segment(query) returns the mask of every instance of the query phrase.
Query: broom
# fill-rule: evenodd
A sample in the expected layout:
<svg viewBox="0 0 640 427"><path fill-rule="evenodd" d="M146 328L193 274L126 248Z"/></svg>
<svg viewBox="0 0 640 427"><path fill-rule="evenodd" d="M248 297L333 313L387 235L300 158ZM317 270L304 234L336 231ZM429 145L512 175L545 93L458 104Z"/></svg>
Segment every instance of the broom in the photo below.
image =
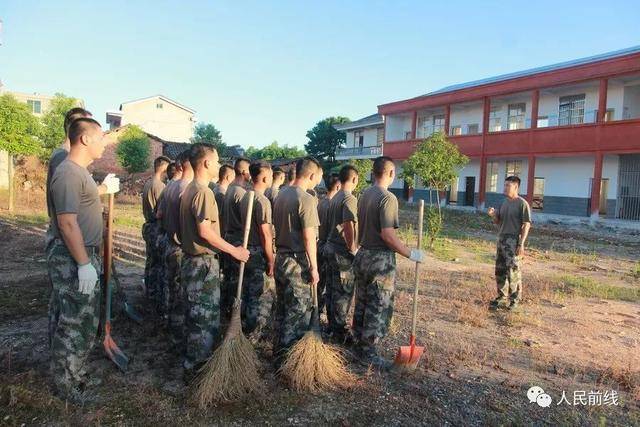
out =
<svg viewBox="0 0 640 427"><path fill-rule="evenodd" d="M258 373L259 363L256 353L252 345L242 332L241 317L241 303L242 287L245 265L244 261L240 265L236 297L233 305L231 319L223 341L201 369L195 383L194 398L200 408L204 409L215 402L236 400L242 397L261 390L262 386ZM243 248L247 247L251 223L254 198L254 192L250 190L244 227Z"/></svg>
<svg viewBox="0 0 640 427"><path fill-rule="evenodd" d="M345 368L347 363L342 351L337 347L324 343L321 337L317 293L317 285L311 284L311 293L313 304L313 311L309 329L301 339L288 351L286 360L280 368L278 372L287 379L293 390L300 392L316 392L322 390L334 390L340 388L347 388L355 382L355 376Z"/></svg>

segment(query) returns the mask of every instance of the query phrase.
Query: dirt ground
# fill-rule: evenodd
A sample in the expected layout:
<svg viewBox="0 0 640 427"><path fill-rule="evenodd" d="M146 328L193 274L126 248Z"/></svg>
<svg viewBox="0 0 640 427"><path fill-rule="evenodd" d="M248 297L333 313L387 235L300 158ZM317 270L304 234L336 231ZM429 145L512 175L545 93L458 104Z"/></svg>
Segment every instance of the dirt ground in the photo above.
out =
<svg viewBox="0 0 640 427"><path fill-rule="evenodd" d="M493 268L495 235L488 223L472 214L449 214L447 227L422 267L419 303L418 338L426 353L414 374L378 373L351 361L350 367L359 377L350 390L312 395L292 393L275 375L269 362L270 345L258 345L267 392L248 401L223 405L204 412L189 405L181 378L180 362L169 350L168 337L147 307L141 290L142 270L140 264L120 262L116 265L126 295L145 316L141 326L120 314L114 321L114 338L131 359L129 373L121 374L104 356L100 347L95 349L90 362L92 375L103 380L94 390L96 401L79 408L52 395L48 376L47 311L49 292L41 237L28 230L26 222L41 222L43 216L10 218L18 227L8 225L0 214L0 414L0 425L288 425L292 424L373 425L640 425L640 237L610 232L597 233L550 227L534 228L524 267L524 303L518 312L487 311L487 304L495 295ZM394 324L383 344L385 357L392 358L398 346L408 343L413 267L407 260L399 259ZM617 393L617 403L573 405L575 392ZM541 386L552 399L550 408L529 402L526 393L531 386ZM404 228L400 235L412 244L412 229ZM403 210L403 222L410 222L416 212ZM564 391L570 404L558 404Z"/></svg>

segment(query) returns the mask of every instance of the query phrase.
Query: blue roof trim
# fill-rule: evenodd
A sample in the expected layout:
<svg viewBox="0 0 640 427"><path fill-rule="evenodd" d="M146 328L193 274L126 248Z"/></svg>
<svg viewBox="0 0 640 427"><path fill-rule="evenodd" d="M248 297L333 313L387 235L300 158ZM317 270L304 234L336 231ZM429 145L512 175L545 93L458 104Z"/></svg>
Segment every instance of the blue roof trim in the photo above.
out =
<svg viewBox="0 0 640 427"><path fill-rule="evenodd" d="M578 59L559 63L501 75L465 83L448 86L438 90L416 97L418 98L435 95L483 85L512 79L532 75L556 70L576 66L582 65L636 53L640 53L640 45L632 47Z"/></svg>

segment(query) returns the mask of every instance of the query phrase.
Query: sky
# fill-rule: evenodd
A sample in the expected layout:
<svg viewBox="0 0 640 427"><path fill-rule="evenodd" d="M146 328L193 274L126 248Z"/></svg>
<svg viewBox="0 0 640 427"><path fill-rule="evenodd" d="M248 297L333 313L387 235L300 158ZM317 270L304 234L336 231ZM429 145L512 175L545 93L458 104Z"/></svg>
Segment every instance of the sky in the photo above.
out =
<svg viewBox="0 0 640 427"><path fill-rule="evenodd" d="M375 113L378 105L424 94L445 86L640 45L639 5L636 1L541 1L524 3L484 1L229 1L54 1L0 0L0 13L3 25L0 53L0 77L7 90L52 94L58 92L84 99L87 108L104 124L107 110L116 110L122 102L161 93L195 110L199 121L215 124L227 144L260 147L273 141L303 147L307 130L324 117L341 115L354 120Z"/></svg>

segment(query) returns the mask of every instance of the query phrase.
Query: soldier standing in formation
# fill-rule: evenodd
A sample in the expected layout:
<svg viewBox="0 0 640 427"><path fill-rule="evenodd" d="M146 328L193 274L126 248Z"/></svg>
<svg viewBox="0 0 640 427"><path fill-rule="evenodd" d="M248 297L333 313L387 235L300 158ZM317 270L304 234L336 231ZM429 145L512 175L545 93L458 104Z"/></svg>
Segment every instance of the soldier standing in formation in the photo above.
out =
<svg viewBox="0 0 640 427"><path fill-rule="evenodd" d="M309 157L298 160L296 167L296 178L292 185L282 189L275 201L273 212L277 248L275 264L276 299L275 323L276 333L274 347L275 364L280 364L288 349L303 336L309 325L311 310L311 295L309 286L316 286L319 280L317 261L317 229L319 222L315 198L306 192L316 184L321 168L317 160Z"/></svg>
<svg viewBox="0 0 640 427"><path fill-rule="evenodd" d="M378 342L386 336L393 314L393 304L395 284L396 262L395 254L398 253L415 262L422 262L425 254L419 249L410 249L400 241L396 233L399 223L397 197L387 190L395 176L395 167L392 159L386 156L375 158L373 165L374 183L361 194L358 206L358 235L360 239L360 247L354 259L353 268L356 287L356 301L353 322L353 332L356 345L356 351L362 361L382 369L390 368L391 363L379 356Z"/></svg>
<svg viewBox="0 0 640 427"><path fill-rule="evenodd" d="M162 310L164 302L161 285L161 269L162 267L160 253L158 246L161 229L160 224L156 219L156 205L165 186L163 179L165 177L167 168L171 161L168 157L160 156L154 160L154 175L148 179L143 188L142 195L142 202L143 214L145 221L142 228L142 235L146 245L146 253L145 274L144 278L147 297L154 303L159 313L163 314Z"/></svg>
<svg viewBox="0 0 640 427"><path fill-rule="evenodd" d="M218 154L213 146L205 144L194 144L190 150L189 159L194 172L194 179L185 189L180 202L180 237L182 245L183 257L181 265L181 283L185 294L187 307L185 321L186 346L184 362L185 378L188 382L211 354L214 344L219 340L220 330L220 282L218 256L215 251L228 254L237 262L246 262L249 258L249 251L241 246L234 246L221 237L219 226L219 215L214 195L208 186L209 182L217 176L219 171Z"/></svg>
<svg viewBox="0 0 640 427"><path fill-rule="evenodd" d="M70 151L66 159L59 164L51 178L50 187L51 214L56 216L51 222L53 239L48 255L48 271L52 286L52 292L49 309L51 332L51 366L55 388L62 397L80 403L85 399L85 388L89 382L87 376L87 360L95 342L99 320L99 292L98 279L102 266L100 250L103 232L102 213L98 187L86 168L102 155L105 148L104 135L98 122L90 118L80 117L69 124ZM114 193L119 191L119 179L113 178L103 182L103 193Z"/></svg>
<svg viewBox="0 0 640 427"><path fill-rule="evenodd" d="M280 188L284 183L285 179L285 174L281 167L275 167L271 169L273 173L273 178L272 185L266 189L264 193L268 200L273 204L274 200L278 193Z"/></svg>
<svg viewBox="0 0 640 427"><path fill-rule="evenodd" d="M328 229L327 243L325 251L325 256L327 264L327 310L329 330L334 341L338 343L352 343L347 319L354 293L353 260L358 248L357 233L357 199L352 193L358 184L358 173L354 166L346 165L340 171L339 175L340 189L329 204L327 217Z"/></svg>
<svg viewBox="0 0 640 427"><path fill-rule="evenodd" d="M520 178L516 176L510 176L505 179L504 188L505 200L497 212L492 206L488 210L488 214L499 227L495 268L495 276L497 285L498 297L490 303L490 308L495 309L509 301L508 309L513 310L517 308L522 296L522 283L521 260L525 253L525 244L531 225L531 214L530 207L526 200L518 195L520 183Z"/></svg>
<svg viewBox="0 0 640 427"><path fill-rule="evenodd" d="M326 185L327 191L325 198L318 200L318 213L320 224L318 230L318 264L320 280L318 284L319 312L323 311L327 301L330 296L327 292L328 274L328 267L324 253L329 230L329 222L328 215L329 203L333 196L337 193L340 188L340 182L337 174L331 174Z"/></svg>

